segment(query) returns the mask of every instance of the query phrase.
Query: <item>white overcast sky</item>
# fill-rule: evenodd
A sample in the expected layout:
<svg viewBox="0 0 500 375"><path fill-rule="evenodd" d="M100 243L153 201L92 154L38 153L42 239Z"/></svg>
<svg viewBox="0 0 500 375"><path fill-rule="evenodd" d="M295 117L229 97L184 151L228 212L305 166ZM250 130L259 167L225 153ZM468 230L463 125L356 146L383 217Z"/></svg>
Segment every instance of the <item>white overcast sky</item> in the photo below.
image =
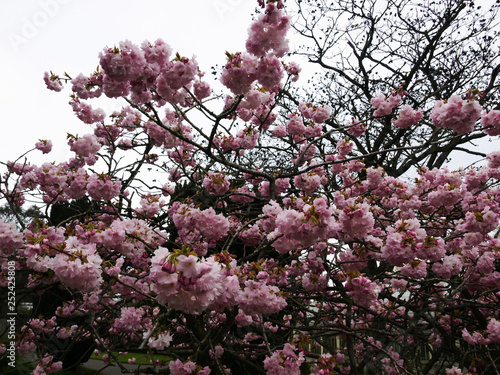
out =
<svg viewBox="0 0 500 375"><path fill-rule="evenodd" d="M0 70L2 77L0 96L0 124L3 143L0 149L0 161L13 160L32 147L40 139L51 139L54 144L54 152L44 156L38 151L34 151L28 159L37 165L43 161L64 160L72 155L66 145L66 132L82 135L90 132L90 128L75 117L68 103L70 90L58 93L47 90L43 81L43 72L51 70L58 75L67 72L73 77L81 73L89 76L98 65L98 54L105 46L113 46L126 39L138 44L147 39L151 41L161 38L182 55L188 57L196 55L201 69L210 75L210 67L216 64L221 65L226 62L225 51L235 52L243 50L248 30L257 1L253 0L119 0L0 0ZM469 160L453 162L453 168L468 164ZM490 142L487 147L498 148ZM482 0L487 4L491 0Z"/></svg>
<svg viewBox="0 0 500 375"><path fill-rule="evenodd" d="M251 0L134 0L35 0L9 1L1 0L0 5L0 69L2 76L0 95L0 123L3 141L0 150L0 161L12 160L33 146L40 139L52 139L56 153L42 157L38 150L30 154L35 164L56 158L60 161L70 154L65 142L66 132L82 135L89 132L89 128L74 116L68 103L70 90L58 93L47 90L43 81L43 72L52 70L57 75L67 71L73 78L81 72L86 75L92 74L98 64L98 53L106 46L114 46L126 38L139 45L144 40L153 41L160 37L180 54L189 58L195 55L202 70L207 72L207 78L211 83L210 66L225 64L225 50L233 52L243 50L248 30L257 1Z"/></svg>

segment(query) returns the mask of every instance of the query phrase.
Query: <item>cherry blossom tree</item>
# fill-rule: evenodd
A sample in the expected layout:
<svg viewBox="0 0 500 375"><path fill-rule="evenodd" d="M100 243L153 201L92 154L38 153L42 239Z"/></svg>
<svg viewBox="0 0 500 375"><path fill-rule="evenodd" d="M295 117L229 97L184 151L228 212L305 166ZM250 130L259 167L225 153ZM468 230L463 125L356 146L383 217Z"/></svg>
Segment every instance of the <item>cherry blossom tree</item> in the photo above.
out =
<svg viewBox="0 0 500 375"><path fill-rule="evenodd" d="M152 364L135 372L182 374L423 374L498 373L500 365L499 266L500 152L489 153L482 167L453 171L422 166L412 181L395 176L368 161L389 154L421 152L444 142L433 138L419 144L390 144L368 151L358 139L390 124L392 130L434 132L444 128L448 142L465 137L500 135L500 114L474 90L439 98L427 112L404 100L412 94L401 88L373 94L369 117L333 126L335 107L307 101L289 101L300 74L300 66L287 58L290 20L281 1L259 1L261 10L251 24L244 52L228 52L219 77L227 92L223 97L214 95L195 59L182 56L161 39L139 45L127 40L99 53L99 68L89 76L49 73L43 78L51 91L71 91L70 104L78 119L90 126L88 135L68 135L68 147L75 155L67 161L37 165L24 158L3 163L1 199L13 206L36 203L41 207L41 216L19 230L14 224L0 220L0 254L2 286L12 286L13 274L26 276L28 283L16 287L17 304L33 295L53 301L54 307L40 303L35 315L20 326L15 343L18 354L36 354L34 374L51 373L79 362L67 354L97 349L105 360L130 373L115 355L116 351L148 351ZM95 105L106 99L125 103L121 109L109 114ZM40 140L32 152L50 153L50 140ZM156 357L160 354L169 356L169 363ZM2 344L3 357L9 353Z"/></svg>

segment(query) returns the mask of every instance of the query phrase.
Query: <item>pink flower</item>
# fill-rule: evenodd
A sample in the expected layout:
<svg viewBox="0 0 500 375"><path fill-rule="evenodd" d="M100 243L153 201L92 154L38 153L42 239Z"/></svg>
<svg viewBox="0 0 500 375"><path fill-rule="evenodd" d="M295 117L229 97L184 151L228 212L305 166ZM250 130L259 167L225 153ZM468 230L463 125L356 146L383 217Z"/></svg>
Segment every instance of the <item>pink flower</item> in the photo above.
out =
<svg viewBox="0 0 500 375"><path fill-rule="evenodd" d="M167 85L173 90L177 90L185 86L189 86L196 76L198 72L198 65L196 61L195 57L190 59L177 55L173 62L170 63L167 69L163 70L162 75Z"/></svg>
<svg viewBox="0 0 500 375"><path fill-rule="evenodd" d="M154 44L154 45L147 41L145 41L141 44L141 48L144 54L146 61L150 64L157 64L161 68L168 64L172 51L171 47L167 44L161 39L157 39Z"/></svg>
<svg viewBox="0 0 500 375"><path fill-rule="evenodd" d="M175 375L188 375L193 374L196 370L196 363L195 363L191 361L183 362L179 359L175 360L175 361L171 360L169 363L170 374Z"/></svg>
<svg viewBox="0 0 500 375"><path fill-rule="evenodd" d="M484 111L481 116L481 123L483 127L485 133L491 136L495 136L500 135L500 110L492 110L488 112Z"/></svg>
<svg viewBox="0 0 500 375"><path fill-rule="evenodd" d="M102 109L98 108L99 109L94 109L88 104L77 99L73 99L70 103L76 116L82 121L87 124L91 124L105 120L105 113Z"/></svg>
<svg viewBox="0 0 500 375"><path fill-rule="evenodd" d="M297 82L299 78L299 74L301 70L301 67L296 63L294 62L292 62L288 64L284 64L285 71L292 77L291 81L293 82Z"/></svg>
<svg viewBox="0 0 500 375"><path fill-rule="evenodd" d="M294 185L298 188L304 191L305 195L311 195L320 186L322 181L322 177L317 173L311 171L307 173L303 173L294 177Z"/></svg>
<svg viewBox="0 0 500 375"><path fill-rule="evenodd" d="M225 194L229 189L229 178L220 173L208 172L208 176L205 177L203 181L203 187L211 194L219 196Z"/></svg>
<svg viewBox="0 0 500 375"><path fill-rule="evenodd" d="M453 95L446 101L438 100L431 112L430 117L437 128L445 128L453 130L460 134L465 134L471 132L474 128L476 122L481 116L482 107L476 100L462 100L458 95Z"/></svg>
<svg viewBox="0 0 500 375"><path fill-rule="evenodd" d="M285 298L278 294L280 288L268 285L263 281L257 282L253 280L247 280L245 283L245 287L241 294L238 297L239 306L243 313L248 315L259 314L269 314L278 312L287 306Z"/></svg>
<svg viewBox="0 0 500 375"><path fill-rule="evenodd" d="M367 203L357 204L352 198L348 200L348 205L340 212L339 219L340 225L343 231L345 231L350 237L357 238L364 238L372 231L375 222L373 215L370 211L370 207Z"/></svg>
<svg viewBox="0 0 500 375"><path fill-rule="evenodd" d="M13 223L7 223L0 219L0 253L4 256L9 256L13 254L17 250L23 246L23 236L18 231Z"/></svg>
<svg viewBox="0 0 500 375"><path fill-rule="evenodd" d="M312 115L312 119L315 123L320 124L324 123L330 116L330 108L327 106L323 106L319 107L315 107Z"/></svg>
<svg viewBox="0 0 500 375"><path fill-rule="evenodd" d="M487 155L486 158L488 161L488 167L491 168L500 168L500 151L494 151Z"/></svg>
<svg viewBox="0 0 500 375"><path fill-rule="evenodd" d="M288 40L285 39L287 32L290 26L290 20L288 16L284 15L282 10L278 9L273 3L268 3L266 9L265 13L261 15L258 19L253 22L249 29L249 34L246 43L246 48L248 52L258 57L264 56L268 53L271 52L278 57L282 57L288 50Z"/></svg>
<svg viewBox="0 0 500 375"><path fill-rule="evenodd" d="M101 269L102 260L99 254L97 253L95 244L83 244L75 237L70 237L66 242L65 252L56 254L51 260L49 264L50 268L54 271L55 275L68 287L76 289L83 292L88 292L99 289L103 281L102 276L102 267Z"/></svg>
<svg viewBox="0 0 500 375"><path fill-rule="evenodd" d="M162 332L156 337L150 337L148 341L148 346L151 348L161 351L170 346L170 344L173 338L168 332Z"/></svg>
<svg viewBox="0 0 500 375"><path fill-rule="evenodd" d="M146 63L146 60L142 51L135 45L127 40L119 43L119 47L107 48L99 55L101 67L106 74L108 76L115 81L120 82L132 81L138 78L141 74Z"/></svg>
<svg viewBox="0 0 500 375"><path fill-rule="evenodd" d="M208 83L203 81L196 81L193 86L194 86L194 93L195 97L199 100L201 100L211 95L211 89Z"/></svg>
<svg viewBox="0 0 500 375"><path fill-rule="evenodd" d="M221 82L236 95L245 94L250 90L252 84L257 78L258 60L254 57L250 55L239 52L235 54L227 54L228 58L228 62L224 67L221 77Z"/></svg>
<svg viewBox="0 0 500 375"><path fill-rule="evenodd" d="M414 259L419 247L427 237L425 230L421 229L418 220L414 219L401 220L396 221L393 227L389 227L387 230L386 244L381 248L381 255L391 263L396 266L403 266L405 263L410 262Z"/></svg>
<svg viewBox="0 0 500 375"><path fill-rule="evenodd" d="M287 130L285 126L283 125L278 125L274 128L273 133L273 135L278 138L282 138L286 136L287 132Z"/></svg>
<svg viewBox="0 0 500 375"><path fill-rule="evenodd" d="M423 114L420 109L416 111L412 109L409 105L404 105L399 113L398 119L392 121L393 125L399 127L400 129L404 129L408 128L413 125L416 125L423 118Z"/></svg>
<svg viewBox="0 0 500 375"><path fill-rule="evenodd" d="M96 200L110 200L115 197L119 195L121 187L121 181L117 179L113 182L108 176L94 174L89 177L87 181L87 185L88 193L90 197Z"/></svg>
<svg viewBox="0 0 500 375"><path fill-rule="evenodd" d="M52 142L49 140L38 140L40 141L35 144L36 149L40 150L44 154L45 154L49 153L52 149Z"/></svg>
<svg viewBox="0 0 500 375"><path fill-rule="evenodd" d="M48 89L58 92L62 90L63 88L61 81L58 76L57 76L52 73L45 72L44 75L44 82L45 82Z"/></svg>
<svg viewBox="0 0 500 375"><path fill-rule="evenodd" d="M461 375L463 374L460 368L454 366L451 368L446 369L446 375Z"/></svg>
<svg viewBox="0 0 500 375"><path fill-rule="evenodd" d="M103 77L102 73L97 74L90 78L85 77L81 72L78 76L71 81L72 85L72 91L81 99L86 99L99 97L103 93L102 85L102 81Z"/></svg>
<svg viewBox="0 0 500 375"><path fill-rule="evenodd" d="M241 148L249 150L253 149L256 145L259 138L260 133L259 132L254 126L251 125L241 130L237 133L236 137Z"/></svg>
<svg viewBox="0 0 500 375"><path fill-rule="evenodd" d="M376 97L371 99L372 106L376 109L373 113L374 117L383 117L392 114L392 109L398 106L402 99L401 95L394 92L387 98L382 94L381 94Z"/></svg>
<svg viewBox="0 0 500 375"><path fill-rule="evenodd" d="M346 288L348 290L348 294L353 298L354 303L359 304L357 305L368 307L372 305L377 301L378 295L380 291L380 287L374 282L363 276L359 276L352 279L347 283Z"/></svg>
<svg viewBox="0 0 500 375"><path fill-rule="evenodd" d="M106 96L110 98L115 98L124 97L128 95L130 91L130 84L128 81L122 82L116 81L107 75L105 74L103 77L103 81L102 85L103 91Z"/></svg>
<svg viewBox="0 0 500 375"><path fill-rule="evenodd" d="M92 134L87 134L82 137L70 141L71 151L74 151L78 156L83 157L88 157L91 155L93 155L99 151L102 145L101 144L96 136Z"/></svg>
<svg viewBox="0 0 500 375"><path fill-rule="evenodd" d="M260 84L265 88L269 89L273 89L277 85L278 85L283 77L283 71L281 67L281 63L276 56L271 55L267 55L260 60L257 70L257 79Z"/></svg>
<svg viewBox="0 0 500 375"><path fill-rule="evenodd" d="M264 367L267 371L267 375L301 375L300 367L305 360L304 354L301 350L297 355L295 346L288 343L286 343L283 349L274 351L271 356L267 356L264 360Z"/></svg>
<svg viewBox="0 0 500 375"><path fill-rule="evenodd" d="M414 261L402 267L401 272L402 275L415 279L420 279L424 278L427 274L427 266L426 262L422 261Z"/></svg>
<svg viewBox="0 0 500 375"><path fill-rule="evenodd" d="M286 124L286 128L289 135L294 136L303 134L305 131L305 127L301 116L295 113L291 113L293 114L290 114L289 119Z"/></svg>
<svg viewBox="0 0 500 375"><path fill-rule="evenodd" d="M358 137L365 133L366 131L366 123L362 123L358 120L354 119L349 123L346 125L349 126L349 127L347 131L348 134L354 137Z"/></svg>

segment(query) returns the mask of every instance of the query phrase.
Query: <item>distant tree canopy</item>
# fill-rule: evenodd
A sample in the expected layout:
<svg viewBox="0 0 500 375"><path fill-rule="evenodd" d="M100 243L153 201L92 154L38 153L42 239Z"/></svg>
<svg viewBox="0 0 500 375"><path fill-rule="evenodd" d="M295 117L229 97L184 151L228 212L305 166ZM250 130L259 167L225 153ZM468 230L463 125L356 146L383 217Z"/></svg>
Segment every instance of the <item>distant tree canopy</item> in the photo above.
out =
<svg viewBox="0 0 500 375"><path fill-rule="evenodd" d="M6 222L15 223L19 227L23 228L29 225L30 222L35 218L42 216L42 214L38 206L33 205L27 208L25 208L13 205L12 206L7 203L0 207L0 219Z"/></svg>

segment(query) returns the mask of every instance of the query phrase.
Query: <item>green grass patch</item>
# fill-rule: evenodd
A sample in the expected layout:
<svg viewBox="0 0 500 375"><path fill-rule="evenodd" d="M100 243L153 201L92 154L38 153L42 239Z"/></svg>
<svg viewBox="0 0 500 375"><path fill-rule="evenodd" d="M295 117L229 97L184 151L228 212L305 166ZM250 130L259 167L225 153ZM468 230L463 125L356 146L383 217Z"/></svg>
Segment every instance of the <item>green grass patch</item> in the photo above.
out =
<svg viewBox="0 0 500 375"><path fill-rule="evenodd" d="M112 353L118 358L121 363L127 364L129 359L135 358L135 363L133 364L140 365L151 365L151 359L162 361L166 363L170 362L171 358L167 356L163 355L152 355L147 353L139 352L130 352L124 355L117 352ZM102 360L103 352L98 356L92 354L91 359Z"/></svg>

